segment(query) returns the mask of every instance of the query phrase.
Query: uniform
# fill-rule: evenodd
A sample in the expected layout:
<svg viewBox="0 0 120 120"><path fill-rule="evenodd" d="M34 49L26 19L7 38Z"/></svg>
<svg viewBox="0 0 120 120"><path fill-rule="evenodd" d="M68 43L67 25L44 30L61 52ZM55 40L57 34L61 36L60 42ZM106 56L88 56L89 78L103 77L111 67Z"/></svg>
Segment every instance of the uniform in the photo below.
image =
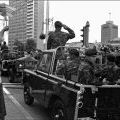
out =
<svg viewBox="0 0 120 120"><path fill-rule="evenodd" d="M57 75L61 74L61 72L63 76L64 74L64 76L67 80L71 80L71 75L74 75L72 74L77 75L78 71L77 73L79 66L80 60L79 56L79 52L75 49L71 49L70 51L69 49L69 56L68 57L70 58L68 58L62 62L62 64L57 67L57 72L56 70Z"/></svg>
<svg viewBox="0 0 120 120"><path fill-rule="evenodd" d="M60 63L62 64L58 66L57 69L56 74L59 75L64 75L65 79L70 80L71 80L71 76L72 74L77 75L77 73L79 66L80 59L79 58L75 58L74 60L63 61L63 63Z"/></svg>
<svg viewBox="0 0 120 120"><path fill-rule="evenodd" d="M94 75L93 68L89 63L85 61L81 61L79 67L79 71L78 69L79 73L78 78L78 82L82 84L91 84L94 78Z"/></svg>
<svg viewBox="0 0 120 120"><path fill-rule="evenodd" d="M101 77L103 81L103 84L115 84L118 78L117 75L116 70L117 72L117 66L115 64L115 56L111 54L108 54L107 57L107 65L106 63L105 68L104 66L101 72Z"/></svg>
<svg viewBox="0 0 120 120"><path fill-rule="evenodd" d="M47 49L53 49L58 47L59 46L65 46L66 42L70 39L74 38L75 36L74 31L69 28L66 29L70 32L68 33L60 31L58 31L50 32L49 35L47 45Z"/></svg>

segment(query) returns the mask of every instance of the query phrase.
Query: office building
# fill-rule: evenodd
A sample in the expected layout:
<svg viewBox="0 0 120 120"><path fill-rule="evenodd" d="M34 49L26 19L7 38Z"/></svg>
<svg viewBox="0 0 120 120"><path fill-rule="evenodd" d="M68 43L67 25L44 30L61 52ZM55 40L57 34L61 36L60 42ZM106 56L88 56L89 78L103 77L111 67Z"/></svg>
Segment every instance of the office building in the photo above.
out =
<svg viewBox="0 0 120 120"><path fill-rule="evenodd" d="M11 17L9 17L9 31L8 40L8 44L11 48L16 40L23 42L26 40L26 28L27 16L26 18L27 14L27 2L22 0L9 0L9 5L15 8L16 8L16 10L13 16Z"/></svg>
<svg viewBox="0 0 120 120"><path fill-rule="evenodd" d="M9 19L9 28L10 26L9 33L9 46L13 46L14 42L17 40L23 42L21 43L26 43L27 39L32 39L36 42L37 46L37 49L43 49L43 40L42 42L39 38L39 36L42 30L42 26L44 18L44 1L36 0L9 0L9 5L16 8L16 11L12 18L11 16Z"/></svg>
<svg viewBox="0 0 120 120"><path fill-rule="evenodd" d="M107 42L114 40L112 39L118 38L118 26L113 24L113 21L107 21L106 24L101 25L101 42L104 43L109 43Z"/></svg>
<svg viewBox="0 0 120 120"><path fill-rule="evenodd" d="M39 39L40 33L42 32L42 28L44 19L44 1L38 0L27 0L27 22L26 33L26 37L27 39L31 39L31 38L35 40L37 49L39 49L43 50L44 48L43 41Z"/></svg>

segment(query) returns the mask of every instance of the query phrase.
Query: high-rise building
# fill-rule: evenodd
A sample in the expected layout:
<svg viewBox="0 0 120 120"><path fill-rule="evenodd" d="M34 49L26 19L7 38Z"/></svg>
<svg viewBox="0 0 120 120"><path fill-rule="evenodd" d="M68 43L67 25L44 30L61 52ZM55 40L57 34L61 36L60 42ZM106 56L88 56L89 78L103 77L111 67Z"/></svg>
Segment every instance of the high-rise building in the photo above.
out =
<svg viewBox="0 0 120 120"><path fill-rule="evenodd" d="M39 39L40 33L42 32L42 28L44 19L44 1L42 0L27 0L27 22L26 35L27 39L29 39L33 38L35 41L37 45L37 49L39 49L43 50L44 48L43 41Z"/></svg>
<svg viewBox="0 0 120 120"><path fill-rule="evenodd" d="M16 8L16 10L13 16L11 17L9 17L9 29L8 44L11 48L16 40L23 42L26 41L26 30L27 16L26 18L27 14L27 2L22 0L9 0L9 5L15 8Z"/></svg>
<svg viewBox="0 0 120 120"><path fill-rule="evenodd" d="M101 42L104 43L108 43L108 42L113 40L114 38L118 38L118 26L113 24L113 21L107 21L106 24L101 25Z"/></svg>
<svg viewBox="0 0 120 120"><path fill-rule="evenodd" d="M37 45L37 49L43 49L43 40L42 42L39 38L39 36L42 31L42 26L44 19L44 1L38 0L9 0L9 5L15 7L16 9L16 11L13 17L9 18L9 28L10 26L9 33L9 46L12 46L14 44L15 40L16 40L20 41L24 43L28 40L26 39L34 39L34 41L35 41Z"/></svg>

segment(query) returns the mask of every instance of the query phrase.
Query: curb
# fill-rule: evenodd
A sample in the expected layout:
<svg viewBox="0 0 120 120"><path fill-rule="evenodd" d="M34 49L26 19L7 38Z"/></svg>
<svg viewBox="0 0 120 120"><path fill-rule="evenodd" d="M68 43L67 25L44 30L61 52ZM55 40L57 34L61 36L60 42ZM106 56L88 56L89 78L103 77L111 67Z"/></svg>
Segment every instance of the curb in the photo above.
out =
<svg viewBox="0 0 120 120"><path fill-rule="evenodd" d="M4 83L6 84L2 84L5 88L9 88L18 89L23 89L24 88L23 85L19 84L8 84Z"/></svg>

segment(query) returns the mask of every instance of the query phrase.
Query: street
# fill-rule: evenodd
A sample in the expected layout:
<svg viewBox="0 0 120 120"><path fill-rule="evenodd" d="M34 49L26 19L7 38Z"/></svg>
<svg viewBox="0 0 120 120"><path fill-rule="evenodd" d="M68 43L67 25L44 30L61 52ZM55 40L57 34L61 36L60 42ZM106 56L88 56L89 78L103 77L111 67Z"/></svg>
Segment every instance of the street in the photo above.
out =
<svg viewBox="0 0 120 120"><path fill-rule="evenodd" d="M5 118L7 118L4 120L48 120L48 116L46 111L47 111L39 102L35 100L34 104L30 106L29 106L24 103L23 92L23 86L19 84L11 84L8 82L8 78L6 77L1 77L3 83L3 87L5 102L7 114Z"/></svg>

